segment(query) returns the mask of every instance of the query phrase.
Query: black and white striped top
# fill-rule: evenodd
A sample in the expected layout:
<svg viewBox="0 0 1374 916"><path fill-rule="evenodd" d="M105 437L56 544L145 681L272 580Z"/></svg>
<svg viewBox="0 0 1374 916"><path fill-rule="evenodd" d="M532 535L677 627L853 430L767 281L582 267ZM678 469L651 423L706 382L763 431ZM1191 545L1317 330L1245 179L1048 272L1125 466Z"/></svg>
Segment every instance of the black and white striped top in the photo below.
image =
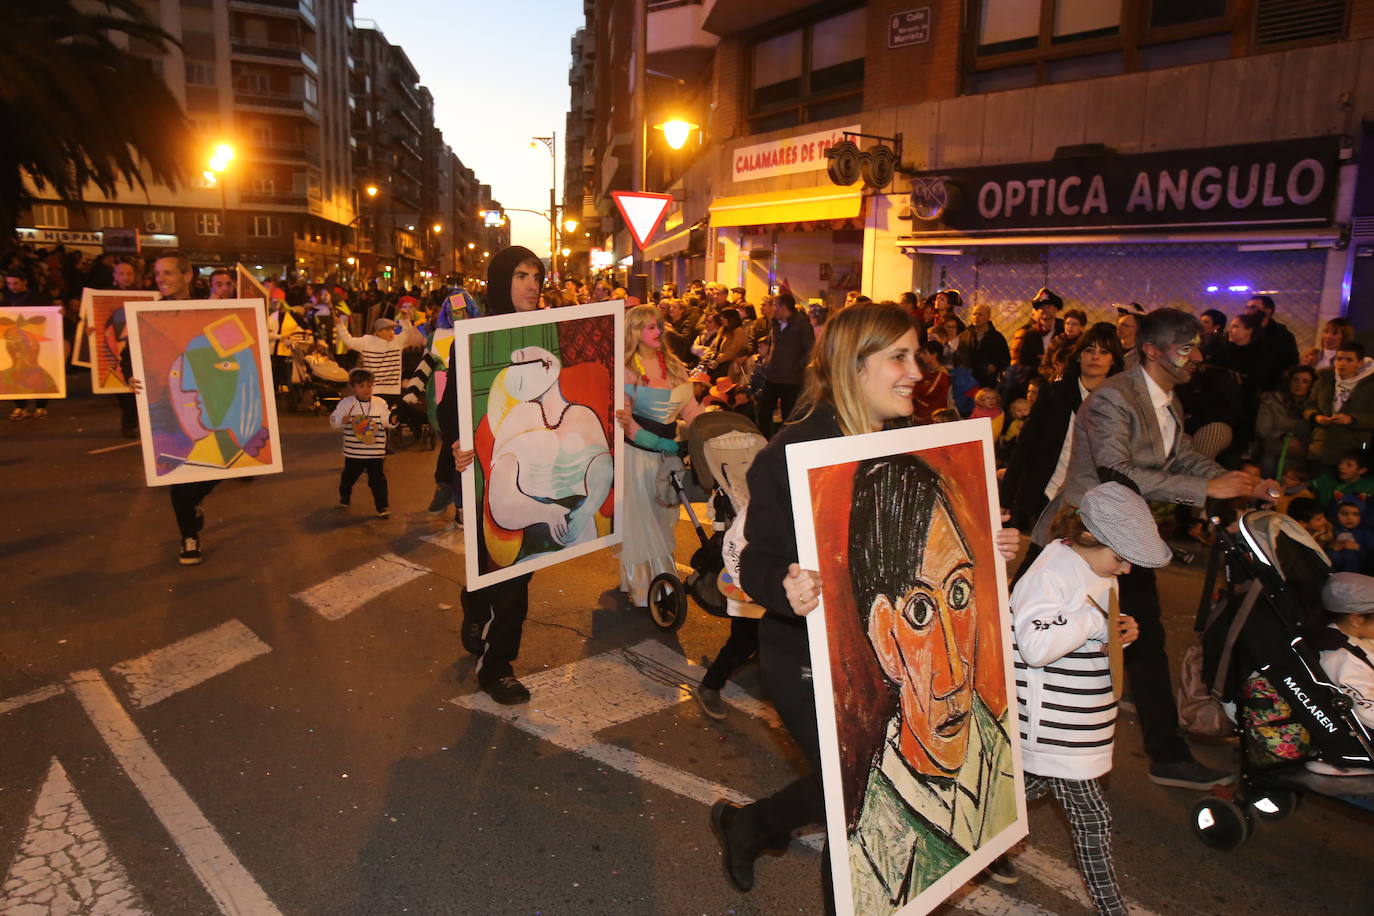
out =
<svg viewBox="0 0 1374 916"><path fill-rule="evenodd" d="M397 329L396 334L390 342L374 334L355 337L349 334L345 325L339 325L340 339L348 348L361 352L361 366L374 374L374 395L400 395L402 379L402 341L410 325L404 321Z"/></svg>
<svg viewBox="0 0 1374 916"><path fill-rule="evenodd" d="M1017 584L1012 595L1015 668L1022 757L1026 771L1043 776L1082 780L1099 777L1110 770L1117 704L1114 700L1106 641L1106 616L1087 599L1107 609L1116 580L1095 575L1085 560L1063 541L1051 542Z"/></svg>
<svg viewBox="0 0 1374 916"><path fill-rule="evenodd" d="M342 430L344 435L343 452L345 457L368 459L385 457L386 445L386 430L396 425L391 419L390 406L381 398L375 394L367 401L363 402L350 395L342 399L330 416L331 427Z"/></svg>

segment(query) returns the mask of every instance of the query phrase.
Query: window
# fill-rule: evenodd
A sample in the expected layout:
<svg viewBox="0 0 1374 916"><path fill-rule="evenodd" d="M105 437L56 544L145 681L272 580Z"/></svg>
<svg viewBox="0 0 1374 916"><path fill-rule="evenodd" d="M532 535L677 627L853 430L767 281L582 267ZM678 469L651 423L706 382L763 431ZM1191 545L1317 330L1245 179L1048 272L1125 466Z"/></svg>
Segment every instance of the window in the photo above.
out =
<svg viewBox="0 0 1374 916"><path fill-rule="evenodd" d="M252 121L249 125L249 129L250 135L255 144L262 145L269 145L272 140L273 132L270 122L264 121Z"/></svg>
<svg viewBox="0 0 1374 916"><path fill-rule="evenodd" d="M33 209L33 217L35 228L56 228L65 229L69 226L67 209L65 205L57 204L34 204Z"/></svg>
<svg viewBox="0 0 1374 916"><path fill-rule="evenodd" d="M275 193L275 180L273 176L267 175L254 176L251 182L252 190L257 193L270 195Z"/></svg>
<svg viewBox="0 0 1374 916"><path fill-rule="evenodd" d="M780 33L760 38L751 45L749 95L751 132L763 132L861 111L866 39L866 9L857 8Z"/></svg>
<svg viewBox="0 0 1374 916"><path fill-rule="evenodd" d="M215 83L214 78L214 66L213 62L194 60L187 59L185 63L186 84L190 86L213 87Z"/></svg>
<svg viewBox="0 0 1374 916"><path fill-rule="evenodd" d="M217 212L198 212L196 219L196 233L203 236L217 236L223 234L221 214Z"/></svg>
<svg viewBox="0 0 1374 916"><path fill-rule="evenodd" d="M271 88L269 75L263 72L250 70L243 70L235 78L235 86L239 89L251 92L269 92Z"/></svg>
<svg viewBox="0 0 1374 916"><path fill-rule="evenodd" d="M143 229L148 232L166 234L172 234L176 233L174 212L170 210L160 209L158 210L145 210L143 214L144 224Z"/></svg>
<svg viewBox="0 0 1374 916"><path fill-rule="evenodd" d="M203 135L215 133L218 129L218 123L216 120L192 117L188 119L191 127L195 133Z"/></svg>
<svg viewBox="0 0 1374 916"><path fill-rule="evenodd" d="M257 237L279 237L281 229L279 217L273 216L253 216L249 228L249 235Z"/></svg>
<svg viewBox="0 0 1374 916"><path fill-rule="evenodd" d="M1229 57L1231 29L1226 15L1240 0L970 0L967 10L972 21L967 45L971 72L964 84L966 92L985 92L1105 76L1166 66Z"/></svg>
<svg viewBox="0 0 1374 916"><path fill-rule="evenodd" d="M123 211L116 207L90 207L88 213L91 229L100 230L107 228L123 228Z"/></svg>

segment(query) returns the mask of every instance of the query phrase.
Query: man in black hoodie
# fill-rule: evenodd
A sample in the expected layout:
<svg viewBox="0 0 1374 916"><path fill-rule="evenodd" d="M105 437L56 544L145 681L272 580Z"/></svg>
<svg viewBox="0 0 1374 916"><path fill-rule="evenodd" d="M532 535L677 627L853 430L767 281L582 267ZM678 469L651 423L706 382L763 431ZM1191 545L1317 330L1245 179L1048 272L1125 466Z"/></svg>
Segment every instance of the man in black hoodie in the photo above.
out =
<svg viewBox="0 0 1374 916"><path fill-rule="evenodd" d="M512 662L517 657L528 606L528 589L532 572L475 591L464 588L460 595L463 617L460 634L464 649L478 657L477 674L479 687L499 703L513 705L530 701L530 691L514 676ZM538 310L545 272L542 264L533 251L514 245L497 253L489 265L486 315L495 315ZM457 386L465 380L451 376L437 410L443 437L443 447L451 449L457 473L463 473L471 466L476 452L462 450L458 441ZM456 367L455 354L451 346L448 365ZM478 537L478 550L486 553L484 539ZM480 524L480 516L470 524Z"/></svg>

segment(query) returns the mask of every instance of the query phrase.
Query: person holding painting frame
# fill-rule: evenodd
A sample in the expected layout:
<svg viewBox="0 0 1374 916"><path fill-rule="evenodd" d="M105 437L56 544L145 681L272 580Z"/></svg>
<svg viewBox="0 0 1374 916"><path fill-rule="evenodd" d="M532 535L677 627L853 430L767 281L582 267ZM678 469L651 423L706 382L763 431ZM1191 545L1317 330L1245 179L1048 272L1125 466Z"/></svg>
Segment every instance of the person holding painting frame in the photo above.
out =
<svg viewBox="0 0 1374 916"><path fill-rule="evenodd" d="M785 848L795 828L825 821L824 796L820 780L821 757L805 617L819 605L820 585L818 573L799 568L786 453L788 444L858 434L910 423L913 385L922 377L916 361L917 335L908 313L894 304L859 304L842 311L829 321L816 346L796 412L757 457L747 476L751 498L744 529L748 542L741 559L741 587L767 611L760 622L760 664L766 688L785 727L804 754L812 770L774 794L744 807L722 799L710 811L711 826L721 845L726 878L741 892L753 888L755 859L765 850ZM1016 554L1018 532L1004 528L997 536L998 551L1008 559ZM833 911L829 866L823 860L826 911Z"/></svg>

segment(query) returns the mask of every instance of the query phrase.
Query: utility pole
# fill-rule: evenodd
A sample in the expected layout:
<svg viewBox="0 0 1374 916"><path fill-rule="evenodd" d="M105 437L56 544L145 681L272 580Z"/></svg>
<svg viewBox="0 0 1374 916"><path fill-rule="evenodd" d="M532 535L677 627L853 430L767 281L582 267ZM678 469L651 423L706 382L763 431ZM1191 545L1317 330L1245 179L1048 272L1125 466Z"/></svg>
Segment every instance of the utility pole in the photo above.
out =
<svg viewBox="0 0 1374 916"><path fill-rule="evenodd" d="M648 139L647 86L647 26L648 4L642 0L633 4L635 20L634 35L634 65L631 72L634 80L632 100L632 116L635 124L632 184L632 190L644 192L649 190L647 186L647 144ZM627 291L643 302L648 300L647 277L644 273L643 253L631 238L632 256L631 276L627 278Z"/></svg>

